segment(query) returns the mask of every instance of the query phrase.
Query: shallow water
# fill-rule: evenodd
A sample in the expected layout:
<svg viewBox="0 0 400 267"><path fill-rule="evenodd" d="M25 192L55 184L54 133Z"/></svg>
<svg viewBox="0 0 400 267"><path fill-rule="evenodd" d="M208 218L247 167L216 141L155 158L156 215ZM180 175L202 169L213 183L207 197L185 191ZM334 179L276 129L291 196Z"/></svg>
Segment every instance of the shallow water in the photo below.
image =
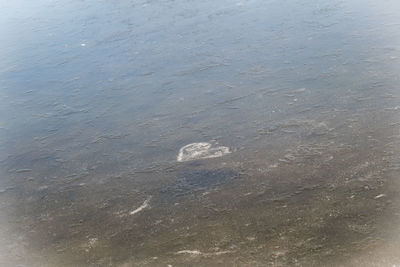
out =
<svg viewBox="0 0 400 267"><path fill-rule="evenodd" d="M400 266L400 230L399 226L400 190L400 98L398 71L400 67L400 5L395 1L350 0L276 1L183 0L113 1L25 1L0 1L0 266L15 266ZM230 150L221 156L176 162L181 148L191 143L207 143Z"/></svg>

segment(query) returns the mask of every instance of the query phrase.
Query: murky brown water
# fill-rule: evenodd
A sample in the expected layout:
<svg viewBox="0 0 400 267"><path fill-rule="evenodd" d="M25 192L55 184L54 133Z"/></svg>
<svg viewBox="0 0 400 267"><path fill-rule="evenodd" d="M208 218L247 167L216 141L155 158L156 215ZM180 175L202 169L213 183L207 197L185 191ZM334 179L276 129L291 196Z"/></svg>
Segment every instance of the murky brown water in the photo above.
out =
<svg viewBox="0 0 400 267"><path fill-rule="evenodd" d="M0 1L0 266L400 266L400 96L398 72L400 68L400 5L395 1L350 0L276 1L183 0L113 1L26 1ZM177 162L178 153L183 146L199 142L211 142L215 155L222 148L229 148L229 153L219 157Z"/></svg>

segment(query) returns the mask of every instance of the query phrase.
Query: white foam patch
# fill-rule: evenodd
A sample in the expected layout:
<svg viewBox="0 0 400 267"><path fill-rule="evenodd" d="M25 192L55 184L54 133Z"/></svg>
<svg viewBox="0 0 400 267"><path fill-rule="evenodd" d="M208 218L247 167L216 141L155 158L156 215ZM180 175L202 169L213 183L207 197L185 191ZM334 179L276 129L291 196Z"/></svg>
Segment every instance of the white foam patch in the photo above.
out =
<svg viewBox="0 0 400 267"><path fill-rule="evenodd" d="M220 146L214 146L210 143L205 142L201 142L199 143L195 143L189 144L181 148L178 155L177 160L178 162L182 162L196 160L200 159L215 158L223 156L227 154L231 153L229 148L228 147Z"/></svg>

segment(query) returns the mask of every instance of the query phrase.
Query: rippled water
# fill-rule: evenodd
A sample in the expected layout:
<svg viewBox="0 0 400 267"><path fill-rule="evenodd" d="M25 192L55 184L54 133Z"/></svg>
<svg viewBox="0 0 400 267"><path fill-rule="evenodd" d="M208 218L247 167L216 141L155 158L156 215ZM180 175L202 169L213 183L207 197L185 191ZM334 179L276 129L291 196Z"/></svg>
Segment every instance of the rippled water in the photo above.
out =
<svg viewBox="0 0 400 267"><path fill-rule="evenodd" d="M111 1L56 0L28 1L0 1L0 265L8 266L400 266L400 229L399 225L400 191L400 96L398 72L400 68L400 5L395 0L379 1L300 0L196 1L185 0ZM223 147L230 152L216 157L176 162L180 148L193 143L209 143L216 149Z"/></svg>

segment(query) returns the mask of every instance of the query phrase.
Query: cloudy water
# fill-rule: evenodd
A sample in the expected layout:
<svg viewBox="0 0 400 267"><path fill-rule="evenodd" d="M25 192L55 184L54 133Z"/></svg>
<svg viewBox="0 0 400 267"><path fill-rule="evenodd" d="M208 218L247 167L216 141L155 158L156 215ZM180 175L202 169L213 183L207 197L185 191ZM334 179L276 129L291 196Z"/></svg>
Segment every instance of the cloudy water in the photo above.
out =
<svg viewBox="0 0 400 267"><path fill-rule="evenodd" d="M122 0L108 1L54 0L16 1L0 1L0 266L400 266L400 79L400 4L394 0L379 1L299 0L207 0L201 1L179 0Z"/></svg>

